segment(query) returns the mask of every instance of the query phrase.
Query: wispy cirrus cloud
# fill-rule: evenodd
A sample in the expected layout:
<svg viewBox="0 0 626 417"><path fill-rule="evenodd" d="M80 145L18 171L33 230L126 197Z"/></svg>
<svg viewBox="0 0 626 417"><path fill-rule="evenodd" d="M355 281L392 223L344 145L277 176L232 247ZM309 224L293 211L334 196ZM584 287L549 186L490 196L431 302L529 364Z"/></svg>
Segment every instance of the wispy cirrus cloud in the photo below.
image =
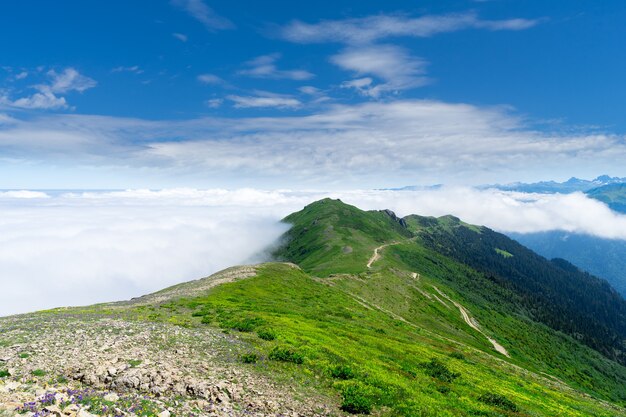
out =
<svg viewBox="0 0 626 417"><path fill-rule="evenodd" d="M307 23L296 20L281 28L279 35L286 40L298 43L322 43L331 42L347 44L367 44L394 37L429 37L442 33L452 32L469 29L482 29L494 31L507 30L523 30L535 26L540 23L542 19L527 19L519 18L500 20L486 20L479 18L476 13L463 13L440 15L427 15L415 18L402 15L380 15L340 20L326 20L316 23Z"/></svg>
<svg viewBox="0 0 626 417"><path fill-rule="evenodd" d="M257 78L281 79L302 80L307 80L313 78L315 75L308 71L299 69L285 70L277 68L276 62L281 56L279 53L260 56L246 63L246 69L239 71L239 74Z"/></svg>
<svg viewBox="0 0 626 417"><path fill-rule="evenodd" d="M204 73L206 74L201 74L197 76L197 79L200 83L208 85L214 84L223 84L224 80L220 77L216 75L208 73Z"/></svg>
<svg viewBox="0 0 626 417"><path fill-rule="evenodd" d="M47 83L37 84L32 86L37 92L29 96L19 98L11 100L7 95L0 97L0 105L26 109L64 109L69 107L65 98L59 95L75 91L81 93L96 86L97 82L91 78L80 74L75 68L69 67L60 72L53 70L49 70L46 74L49 79Z"/></svg>
<svg viewBox="0 0 626 417"><path fill-rule="evenodd" d="M303 103L301 101L291 96L260 91L254 96L228 95L226 98L234 103L234 107L239 108L268 108L291 109L300 107Z"/></svg>
<svg viewBox="0 0 626 417"><path fill-rule="evenodd" d="M219 15L202 0L171 0L171 4L184 10L201 23L210 31L222 30L235 28L235 25L228 19Z"/></svg>
<svg viewBox="0 0 626 417"><path fill-rule="evenodd" d="M144 69L143 71L139 66L135 65L131 66L120 66L116 67L111 70L112 73L122 73L124 72L136 74L140 74L144 73Z"/></svg>
<svg viewBox="0 0 626 417"><path fill-rule="evenodd" d="M182 42L187 42L188 40L188 36L184 34L180 33L172 33L172 36L176 39L177 39Z"/></svg>

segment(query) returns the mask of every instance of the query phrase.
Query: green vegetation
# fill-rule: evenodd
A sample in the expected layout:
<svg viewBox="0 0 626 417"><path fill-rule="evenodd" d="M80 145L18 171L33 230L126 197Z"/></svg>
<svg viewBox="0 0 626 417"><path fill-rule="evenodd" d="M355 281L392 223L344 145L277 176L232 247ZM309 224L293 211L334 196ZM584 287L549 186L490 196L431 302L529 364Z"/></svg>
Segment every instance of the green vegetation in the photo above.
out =
<svg viewBox="0 0 626 417"><path fill-rule="evenodd" d="M273 360L285 362L291 362L296 364L300 364L304 363L304 356L297 351L288 347L279 346L275 346L270 352L268 357Z"/></svg>
<svg viewBox="0 0 626 417"><path fill-rule="evenodd" d="M9 370L1 369L0 370L0 378L3 378L11 376L9 375L11 374L7 371Z"/></svg>
<svg viewBox="0 0 626 417"><path fill-rule="evenodd" d="M42 377L46 375L48 373L45 371L40 369L36 369L31 372L33 376L40 377Z"/></svg>
<svg viewBox="0 0 626 417"><path fill-rule="evenodd" d="M271 341L276 339L276 334L274 330L270 329L259 329L257 332L257 336L261 339L268 341Z"/></svg>
<svg viewBox="0 0 626 417"><path fill-rule="evenodd" d="M241 355L241 360L242 362L247 364L256 363L258 360L258 355L254 353L246 353Z"/></svg>
<svg viewBox="0 0 626 417"><path fill-rule="evenodd" d="M486 393L477 398L484 403L490 405L509 411L513 412L517 412L518 410L517 406L511 401L504 396L499 394L493 393Z"/></svg>
<svg viewBox="0 0 626 417"><path fill-rule="evenodd" d="M131 359L126 362L132 367L132 368L137 367L142 364L142 360L139 360Z"/></svg>
<svg viewBox="0 0 626 417"><path fill-rule="evenodd" d="M510 258L514 256L514 255L507 251L497 248L495 248L496 253L497 253L505 258Z"/></svg>

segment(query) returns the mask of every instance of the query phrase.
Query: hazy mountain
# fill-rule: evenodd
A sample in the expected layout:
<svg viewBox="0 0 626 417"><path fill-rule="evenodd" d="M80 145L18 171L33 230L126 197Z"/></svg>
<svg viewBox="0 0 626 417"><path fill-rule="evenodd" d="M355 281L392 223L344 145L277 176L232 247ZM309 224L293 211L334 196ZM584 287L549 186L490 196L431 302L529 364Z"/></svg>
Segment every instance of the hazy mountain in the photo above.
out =
<svg viewBox="0 0 626 417"><path fill-rule="evenodd" d="M480 188L495 188L506 191L514 191L530 193L559 193L586 192L592 189L612 184L626 183L626 178L611 177L607 175L603 175L591 180L586 180L573 177L564 182L545 181L534 183L519 183L486 185Z"/></svg>

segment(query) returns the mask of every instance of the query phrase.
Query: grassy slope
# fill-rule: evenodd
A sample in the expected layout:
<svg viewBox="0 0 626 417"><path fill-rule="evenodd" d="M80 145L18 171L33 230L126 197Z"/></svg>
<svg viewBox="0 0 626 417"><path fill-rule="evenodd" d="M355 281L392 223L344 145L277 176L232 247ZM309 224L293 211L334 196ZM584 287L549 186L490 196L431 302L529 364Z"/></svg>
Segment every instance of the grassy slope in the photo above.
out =
<svg viewBox="0 0 626 417"><path fill-rule="evenodd" d="M218 325L226 329L239 327L242 340L249 342L261 360L255 367L262 372L281 373L298 381L317 380L321 389L335 390L339 396L349 397L355 392L366 401L374 405L374 412L383 415L399 415L448 416L471 415L495 416L504 415L534 415L609 416L618 415L615 410L583 396L560 384L526 371L494 356L483 342L476 341L475 345L455 342L430 330L427 323L412 324L369 303L361 301L341 290L328 279L315 279L298 269L286 264L265 264L256 277L215 287L204 296L177 300L151 309L153 321L185 317L189 326ZM478 400L486 392L500 394L520 407L517 413L507 412ZM287 348L303 357L302 365L267 360L276 346ZM433 377L423 365L436 358L452 372L461 374L449 383L440 375ZM352 370L353 377L346 380L331 377L339 364ZM277 336L274 341L261 340L255 332L272 331ZM463 324L455 318L458 327Z"/></svg>

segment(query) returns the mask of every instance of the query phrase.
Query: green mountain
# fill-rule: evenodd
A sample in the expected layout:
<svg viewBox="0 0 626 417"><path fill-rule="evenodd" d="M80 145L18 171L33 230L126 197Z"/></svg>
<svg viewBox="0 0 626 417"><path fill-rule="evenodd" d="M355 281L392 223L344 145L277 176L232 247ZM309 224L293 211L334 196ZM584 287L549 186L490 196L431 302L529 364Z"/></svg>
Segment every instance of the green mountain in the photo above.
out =
<svg viewBox="0 0 626 417"><path fill-rule="evenodd" d="M612 184L592 189L586 192L588 196L603 202L615 211L622 213L626 213L626 183L620 183L616 184Z"/></svg>
<svg viewBox="0 0 626 417"><path fill-rule="evenodd" d="M582 272L563 261L548 261L509 239L486 228L469 225L449 215L439 218L408 216L402 219L387 211L363 211L339 201L326 199L313 203L284 219L291 225L275 255L279 262L229 269L211 276L129 301L80 308L58 309L0 320L0 367L0 411L4 397L27 399L34 386L72 386L68 398L83 389L78 405L88 404L90 414L155 416L165 409L175 415L343 415L349 412L386 416L626 416L625 318L626 302L603 281ZM112 392L121 397L115 402L103 399ZM45 408L38 399L33 407L39 412Z"/></svg>

